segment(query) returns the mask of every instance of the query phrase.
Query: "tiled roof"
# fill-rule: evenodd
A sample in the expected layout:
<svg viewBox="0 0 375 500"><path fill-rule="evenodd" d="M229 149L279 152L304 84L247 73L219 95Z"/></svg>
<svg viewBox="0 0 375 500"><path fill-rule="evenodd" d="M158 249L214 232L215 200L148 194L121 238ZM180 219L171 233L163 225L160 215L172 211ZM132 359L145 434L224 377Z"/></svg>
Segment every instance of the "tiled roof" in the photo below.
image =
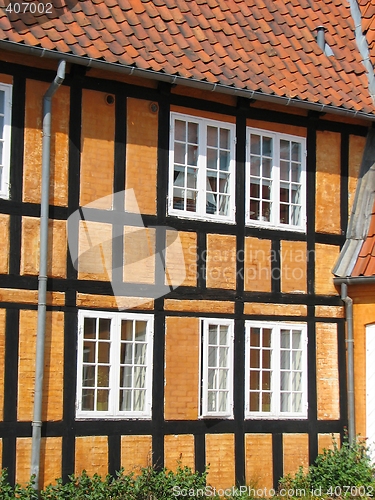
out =
<svg viewBox="0 0 375 500"><path fill-rule="evenodd" d="M155 72L155 76L167 74L252 91L373 114L373 104L367 88L368 82L354 36L354 27L348 0L100 0L53 0L52 13L6 13L4 5L10 5L9 0L0 0L0 39L52 51L124 65ZM326 27L326 40L333 53L332 57L325 55L315 42L316 28L321 25ZM48 3L40 0L39 5Z"/></svg>
<svg viewBox="0 0 375 500"><path fill-rule="evenodd" d="M361 11L362 21L362 32L365 34L369 48L370 55L373 65L375 64L375 0L357 0Z"/></svg>
<svg viewBox="0 0 375 500"><path fill-rule="evenodd" d="M374 201L371 217L369 229L366 237L359 252L355 265L351 274L352 277L367 276L375 276L375 203Z"/></svg>

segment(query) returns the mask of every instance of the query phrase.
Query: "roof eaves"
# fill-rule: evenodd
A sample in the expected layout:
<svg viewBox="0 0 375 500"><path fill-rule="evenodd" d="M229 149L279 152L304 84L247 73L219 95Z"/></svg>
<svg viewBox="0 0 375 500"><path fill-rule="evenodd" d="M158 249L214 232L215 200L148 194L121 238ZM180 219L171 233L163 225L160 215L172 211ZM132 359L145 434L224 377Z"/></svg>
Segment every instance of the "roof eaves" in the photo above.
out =
<svg viewBox="0 0 375 500"><path fill-rule="evenodd" d="M0 47L6 50L22 53L38 57L43 57L58 60L64 59L69 63L81 65L90 68L105 69L109 71L142 77L149 79L166 82L172 84L178 84L189 87L193 87L214 92L218 92L277 104L281 104L318 112L324 112L336 114L353 118L361 118L375 122L375 113L367 113L362 111L308 101L286 96L279 96L275 94L262 92L258 90L253 90L246 88L240 88L233 86L220 84L192 78L188 78L175 74L158 72L150 69L124 65L116 62L110 62L62 52L5 40L0 40Z"/></svg>

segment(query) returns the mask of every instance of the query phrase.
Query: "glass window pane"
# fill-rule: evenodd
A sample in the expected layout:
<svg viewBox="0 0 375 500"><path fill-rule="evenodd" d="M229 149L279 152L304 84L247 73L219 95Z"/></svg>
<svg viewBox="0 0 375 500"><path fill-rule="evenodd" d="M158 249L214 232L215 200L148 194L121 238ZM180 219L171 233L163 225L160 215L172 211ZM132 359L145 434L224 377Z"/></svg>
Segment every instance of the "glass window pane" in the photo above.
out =
<svg viewBox="0 0 375 500"><path fill-rule="evenodd" d="M268 179L271 178L271 160L269 159L263 158L262 165L262 175L263 177Z"/></svg>
<svg viewBox="0 0 375 500"><path fill-rule="evenodd" d="M126 364L132 364L132 359L133 345L130 343L122 343L121 346L121 363Z"/></svg>
<svg viewBox="0 0 375 500"><path fill-rule="evenodd" d="M121 390L120 393L120 410L123 411L130 411L132 410L131 405L131 401L132 391L130 390Z"/></svg>
<svg viewBox="0 0 375 500"><path fill-rule="evenodd" d="M208 349L208 366L211 367L217 367L217 352L218 348L209 346Z"/></svg>
<svg viewBox="0 0 375 500"><path fill-rule="evenodd" d="M84 318L84 338L89 339L95 339L96 337L96 319L94 318Z"/></svg>
<svg viewBox="0 0 375 500"><path fill-rule="evenodd" d="M257 183L253 183L253 181L250 186L250 196L253 198L260 198L260 185L257 181Z"/></svg>
<svg viewBox="0 0 375 500"><path fill-rule="evenodd" d="M214 392L210 391L209 393L208 391L208 399L207 403L208 407L208 411L212 412L216 411L216 392Z"/></svg>
<svg viewBox="0 0 375 500"><path fill-rule="evenodd" d="M281 369L290 369L290 351L285 351L285 350L280 352L280 365Z"/></svg>
<svg viewBox="0 0 375 500"><path fill-rule="evenodd" d="M175 143L174 150L174 163L184 165L185 163L186 150L186 146L185 143Z"/></svg>
<svg viewBox="0 0 375 500"><path fill-rule="evenodd" d="M221 347L219 350L219 366L222 367L227 367L228 365L228 347Z"/></svg>
<svg viewBox="0 0 375 500"><path fill-rule="evenodd" d="M228 341L228 326L222 325L221 324L219 328L220 330L220 337L219 341L220 345L227 345Z"/></svg>
<svg viewBox="0 0 375 500"><path fill-rule="evenodd" d="M94 410L95 398L95 393L94 389L83 389L82 392L82 410L85 411L92 411Z"/></svg>
<svg viewBox="0 0 375 500"><path fill-rule="evenodd" d="M138 341L144 341L146 340L147 322L145 321L135 321L135 340Z"/></svg>
<svg viewBox="0 0 375 500"><path fill-rule="evenodd" d="M121 323L121 340L125 340L129 341L133 339L133 321L129 320L123 320Z"/></svg>
<svg viewBox="0 0 375 500"><path fill-rule="evenodd" d="M254 220L259 220L260 207L260 203L259 201L251 200L250 205L250 218Z"/></svg>
<svg viewBox="0 0 375 500"><path fill-rule="evenodd" d="M272 138L268 137L263 137L263 147L262 154L265 156L272 156Z"/></svg>
<svg viewBox="0 0 375 500"><path fill-rule="evenodd" d="M264 183L263 181L262 186L262 199L265 200L270 200L271 196L271 187L269 183Z"/></svg>
<svg viewBox="0 0 375 500"><path fill-rule="evenodd" d="M280 158L284 160L290 160L290 142L285 140L280 140Z"/></svg>
<svg viewBox="0 0 375 500"><path fill-rule="evenodd" d="M224 412L227 410L227 403L228 393L226 392L219 392L219 411Z"/></svg>
<svg viewBox="0 0 375 500"><path fill-rule="evenodd" d="M282 329L281 332L281 347L284 348L289 348L290 346L290 332L291 331Z"/></svg>
<svg viewBox="0 0 375 500"><path fill-rule="evenodd" d="M292 206L291 209L291 224L298 225L302 224L301 223L301 207L299 206Z"/></svg>
<svg viewBox="0 0 375 500"><path fill-rule="evenodd" d="M135 352L134 363L142 365L145 365L146 363L146 345L145 343L143 344L136 343L135 346Z"/></svg>
<svg viewBox="0 0 375 500"><path fill-rule="evenodd" d="M290 410L290 394L288 393L281 393L280 398L281 413L282 412L289 412Z"/></svg>
<svg viewBox="0 0 375 500"><path fill-rule="evenodd" d="M3 144L0 140L0 167L3 163ZM0 184L1 186L1 182L0 180Z"/></svg>
<svg viewBox="0 0 375 500"><path fill-rule="evenodd" d="M209 328L209 339L208 341L210 345L217 345L217 326L215 325L210 325Z"/></svg>
<svg viewBox="0 0 375 500"><path fill-rule="evenodd" d="M300 143L292 142L291 145L291 150L292 154L291 157L292 161L301 162L301 145Z"/></svg>
<svg viewBox="0 0 375 500"><path fill-rule="evenodd" d="M250 149L252 154L260 155L261 153L261 148L260 143L261 145L260 138L261 140L260 136L255 134L251 134L250 137Z"/></svg>
<svg viewBox="0 0 375 500"><path fill-rule="evenodd" d="M109 391L109 390L98 389L97 392L97 410L100 411L108 411Z"/></svg>
<svg viewBox="0 0 375 500"><path fill-rule="evenodd" d="M264 328L263 331L262 346L265 347L271 347L271 339L272 329L268 329Z"/></svg>
<svg viewBox="0 0 375 500"><path fill-rule="evenodd" d="M97 386L100 387L109 387L109 366L98 366L98 375Z"/></svg>
<svg viewBox="0 0 375 500"><path fill-rule="evenodd" d="M82 383L83 387L94 387L95 385L95 366L89 366L85 365L83 366L82 375Z"/></svg>
<svg viewBox="0 0 375 500"><path fill-rule="evenodd" d="M288 203L289 201L289 185L285 185L281 184L280 189L280 201Z"/></svg>
<svg viewBox="0 0 375 500"><path fill-rule="evenodd" d="M292 347L293 349L297 349L301 348L301 338L302 340L301 332L298 330L292 330Z"/></svg>
<svg viewBox="0 0 375 500"><path fill-rule="evenodd" d="M5 92L2 90L0 90L0 114L4 114L5 108Z"/></svg>
<svg viewBox="0 0 375 500"><path fill-rule="evenodd" d="M300 393L294 393L292 396L292 411L295 412L302 412L302 394Z"/></svg>
<svg viewBox="0 0 375 500"><path fill-rule="evenodd" d="M284 161L280 161L280 179L285 181L289 181L290 167L290 166L289 162Z"/></svg>
<svg viewBox="0 0 375 500"><path fill-rule="evenodd" d="M84 342L83 349L83 362L86 363L95 363L96 359L95 360L96 352L96 343L94 342Z"/></svg>
<svg viewBox="0 0 375 500"><path fill-rule="evenodd" d="M263 371L262 374L262 389L265 390L270 390L271 388L271 372L269 371Z"/></svg>
<svg viewBox="0 0 375 500"><path fill-rule="evenodd" d="M128 366L124 366L126 367L121 367L120 372L120 387L131 388L132 386L132 367Z"/></svg>
<svg viewBox="0 0 375 500"><path fill-rule="evenodd" d="M270 220L271 204L268 202L263 201L262 206L262 219L263 221L267 221L269 222Z"/></svg>
<svg viewBox="0 0 375 500"><path fill-rule="evenodd" d="M250 335L250 345L253 346L260 346L260 328L252 327L251 326Z"/></svg>
<svg viewBox="0 0 375 500"><path fill-rule="evenodd" d="M260 373L259 371L251 370L250 375L250 389L253 390L259 390L260 386Z"/></svg>
<svg viewBox="0 0 375 500"><path fill-rule="evenodd" d="M299 164L293 163L292 166L291 172L292 176L291 180L293 181L291 182L295 182L299 183L301 179L301 165Z"/></svg>
<svg viewBox="0 0 375 500"><path fill-rule="evenodd" d="M110 343L106 342L99 342L98 345L98 362L101 363L109 363Z"/></svg>
<svg viewBox="0 0 375 500"><path fill-rule="evenodd" d="M253 368L260 368L260 351L255 349L251 349L250 352L250 367Z"/></svg>
<svg viewBox="0 0 375 500"><path fill-rule="evenodd" d="M207 148L207 168L217 170L217 166L218 152L216 149L213 149Z"/></svg>
<svg viewBox="0 0 375 500"><path fill-rule="evenodd" d="M280 389L283 391L289 391L290 389L290 372L281 371L280 382Z"/></svg>
<svg viewBox="0 0 375 500"><path fill-rule="evenodd" d="M198 146L188 145L187 156L187 163L188 165L197 166L198 162Z"/></svg>
<svg viewBox="0 0 375 500"><path fill-rule="evenodd" d="M266 412L270 412L271 408L271 394L269 393L262 393L262 411Z"/></svg>
<svg viewBox="0 0 375 500"><path fill-rule="evenodd" d="M219 370L219 389L227 389L228 374L228 370Z"/></svg>
<svg viewBox="0 0 375 500"><path fill-rule="evenodd" d="M138 390L134 391L134 411L144 411L145 403L145 395L146 391L144 390Z"/></svg>
<svg viewBox="0 0 375 500"><path fill-rule="evenodd" d="M146 367L139 366L135 366L134 369L134 375L133 386L137 388L143 388L145 387L146 375Z"/></svg>
<svg viewBox="0 0 375 500"><path fill-rule="evenodd" d="M207 145L212 147L217 148L218 146L218 128L216 127L211 126L207 126Z"/></svg>
<svg viewBox="0 0 375 500"><path fill-rule="evenodd" d="M220 167L219 167L221 171L227 171L229 170L230 160L230 153L227 151L220 151Z"/></svg>
<svg viewBox="0 0 375 500"><path fill-rule="evenodd" d="M228 215L229 209L229 196L224 195L220 195L219 198L219 211L220 215Z"/></svg>
<svg viewBox="0 0 375 500"><path fill-rule="evenodd" d="M230 131L227 129L220 128L220 148L225 149L230 149Z"/></svg>
<svg viewBox="0 0 375 500"><path fill-rule="evenodd" d="M208 389L217 389L216 380L216 374L217 370L215 369L208 369Z"/></svg>
<svg viewBox="0 0 375 500"><path fill-rule="evenodd" d="M104 340L109 340L110 338L110 330L111 320L109 319L100 318L99 321L99 339Z"/></svg>
<svg viewBox="0 0 375 500"><path fill-rule="evenodd" d="M189 143L198 144L198 125L197 123L189 122L188 125L188 141Z"/></svg>
<svg viewBox="0 0 375 500"><path fill-rule="evenodd" d="M255 156L251 156L250 161L250 172L252 176L260 176L260 157Z"/></svg>
<svg viewBox="0 0 375 500"><path fill-rule="evenodd" d="M250 395L250 411L259 411L259 393L257 392L251 392Z"/></svg>
<svg viewBox="0 0 375 500"><path fill-rule="evenodd" d="M181 141L185 142L186 138L186 122L184 121L179 120L175 120L175 140Z"/></svg>
<svg viewBox="0 0 375 500"><path fill-rule="evenodd" d="M302 376L301 372L293 372L292 377L292 390L295 391L301 391L302 387Z"/></svg>
<svg viewBox="0 0 375 500"><path fill-rule="evenodd" d="M292 369L297 370L301 370L302 368L302 351L298 350L300 351L293 351L292 354Z"/></svg>
<svg viewBox="0 0 375 500"><path fill-rule="evenodd" d="M270 350L263 350L262 353L262 367L265 368L271 368L271 354Z"/></svg>

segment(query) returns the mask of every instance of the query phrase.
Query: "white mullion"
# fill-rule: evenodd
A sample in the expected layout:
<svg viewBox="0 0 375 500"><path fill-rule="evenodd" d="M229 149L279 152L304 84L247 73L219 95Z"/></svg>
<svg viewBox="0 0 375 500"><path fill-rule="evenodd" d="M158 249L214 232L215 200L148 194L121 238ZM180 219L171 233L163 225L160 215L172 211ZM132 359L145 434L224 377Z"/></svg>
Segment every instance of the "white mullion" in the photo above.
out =
<svg viewBox="0 0 375 500"><path fill-rule="evenodd" d="M144 411L151 416L152 406L152 382L153 362L152 364L153 356L153 325L149 319L146 326L146 348L147 352L146 357L146 388L145 407Z"/></svg>
<svg viewBox="0 0 375 500"><path fill-rule="evenodd" d="M84 319L82 314L79 313L78 320L78 324L77 347L77 366L79 376L77 378L77 388L76 407L77 411L82 411L82 397L83 375L83 323Z"/></svg>
<svg viewBox="0 0 375 500"><path fill-rule="evenodd" d="M197 185L197 214L202 217L206 217L206 199L207 191L206 187L207 181L207 132L208 122L200 120L198 122L198 162Z"/></svg>
<svg viewBox="0 0 375 500"><path fill-rule="evenodd" d="M203 319L203 359L202 376L203 374L202 389L203 392L202 397L202 412L203 416L208 415L208 322Z"/></svg>
<svg viewBox="0 0 375 500"><path fill-rule="evenodd" d="M280 139L277 134L273 134L273 142L274 146L273 150L272 167L272 171L273 187L274 187L272 195L273 207L273 216L272 221L273 225L280 225Z"/></svg>
<svg viewBox="0 0 375 500"><path fill-rule="evenodd" d="M271 337L271 350L272 348L271 358L271 414L276 416L280 416L280 399L281 395L280 386L281 377L280 376L280 327L274 324L269 326L272 330Z"/></svg>
<svg viewBox="0 0 375 500"><path fill-rule="evenodd" d="M109 376L109 401L108 408L110 413L116 416L119 412L120 374L121 346L120 338L121 340L121 316L111 316L110 339Z"/></svg>
<svg viewBox="0 0 375 500"><path fill-rule="evenodd" d="M169 211L173 210L174 188L174 149L175 141L175 125L176 117L173 113L171 116L170 138L169 151L169 198L168 203Z"/></svg>

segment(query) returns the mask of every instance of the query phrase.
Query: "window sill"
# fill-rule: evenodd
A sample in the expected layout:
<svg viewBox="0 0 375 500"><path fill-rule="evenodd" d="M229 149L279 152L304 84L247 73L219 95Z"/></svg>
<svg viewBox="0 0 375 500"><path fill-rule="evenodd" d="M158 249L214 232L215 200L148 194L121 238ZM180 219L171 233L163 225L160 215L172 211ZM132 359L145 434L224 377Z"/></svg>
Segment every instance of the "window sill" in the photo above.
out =
<svg viewBox="0 0 375 500"><path fill-rule="evenodd" d="M189 213L171 210L168 211L168 216L188 220L193 220L207 222L230 224L235 225L235 219L230 217L220 216L222 217L207 215L203 216L193 213Z"/></svg>

